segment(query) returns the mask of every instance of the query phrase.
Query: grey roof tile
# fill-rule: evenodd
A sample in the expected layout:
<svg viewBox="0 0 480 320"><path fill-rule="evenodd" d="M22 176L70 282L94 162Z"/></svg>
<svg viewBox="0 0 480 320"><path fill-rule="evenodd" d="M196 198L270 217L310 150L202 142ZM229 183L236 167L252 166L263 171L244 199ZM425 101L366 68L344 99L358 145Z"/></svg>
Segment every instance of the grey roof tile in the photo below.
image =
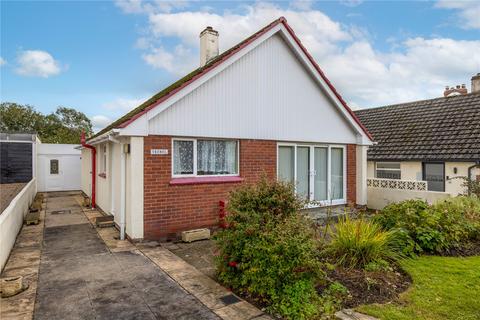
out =
<svg viewBox="0 0 480 320"><path fill-rule="evenodd" d="M355 111L356 115L366 127L378 144L369 148L368 155L368 160L411 160L434 161L445 160L480 161L480 92L464 95L426 100Z"/></svg>

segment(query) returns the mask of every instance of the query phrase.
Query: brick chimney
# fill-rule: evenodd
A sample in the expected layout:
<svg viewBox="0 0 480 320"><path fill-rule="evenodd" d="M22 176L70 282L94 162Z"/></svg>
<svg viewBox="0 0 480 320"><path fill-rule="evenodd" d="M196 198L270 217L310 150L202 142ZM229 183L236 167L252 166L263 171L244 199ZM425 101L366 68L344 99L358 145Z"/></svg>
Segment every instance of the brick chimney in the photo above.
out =
<svg viewBox="0 0 480 320"><path fill-rule="evenodd" d="M480 73L477 73L476 75L471 78L471 92L480 92Z"/></svg>
<svg viewBox="0 0 480 320"><path fill-rule="evenodd" d="M451 87L447 86L445 87L444 96L445 97L449 96L464 95L468 93L468 91L465 84L461 84L463 85L458 85L455 87ZM473 84L473 79L472 82ZM480 80L480 77L479 78Z"/></svg>
<svg viewBox="0 0 480 320"><path fill-rule="evenodd" d="M208 26L200 33L200 66L202 67L214 58L218 56L219 52L219 45L218 40L219 36L218 31L214 30L212 27Z"/></svg>

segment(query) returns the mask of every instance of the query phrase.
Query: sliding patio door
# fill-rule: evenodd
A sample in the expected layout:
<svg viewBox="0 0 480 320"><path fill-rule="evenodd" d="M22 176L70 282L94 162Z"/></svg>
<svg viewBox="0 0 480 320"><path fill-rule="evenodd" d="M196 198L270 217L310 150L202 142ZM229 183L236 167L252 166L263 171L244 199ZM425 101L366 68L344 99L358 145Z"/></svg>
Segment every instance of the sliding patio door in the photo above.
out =
<svg viewBox="0 0 480 320"><path fill-rule="evenodd" d="M321 205L336 204L345 203L345 154L343 146L320 146L312 145L280 144L278 147L278 167L277 169L278 179L284 181L294 184L297 194L303 198Z"/></svg>
<svg viewBox="0 0 480 320"><path fill-rule="evenodd" d="M297 172L296 181L296 190L298 195L306 199L310 199L310 177L311 173L310 168L310 147L298 146L297 149L296 174Z"/></svg>
<svg viewBox="0 0 480 320"><path fill-rule="evenodd" d="M324 201L328 200L328 147L315 147L314 150L314 196L313 200L318 201Z"/></svg>

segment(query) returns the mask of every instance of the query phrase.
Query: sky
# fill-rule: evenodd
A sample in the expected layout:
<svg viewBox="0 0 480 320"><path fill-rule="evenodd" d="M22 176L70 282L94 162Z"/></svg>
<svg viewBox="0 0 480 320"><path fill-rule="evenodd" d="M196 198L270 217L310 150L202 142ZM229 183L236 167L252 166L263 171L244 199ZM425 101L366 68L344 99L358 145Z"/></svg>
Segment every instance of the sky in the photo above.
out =
<svg viewBox="0 0 480 320"><path fill-rule="evenodd" d="M438 97L442 96L445 85L466 84L470 90L470 78L480 71L480 1L370 1L354 0L330 1L217 1L213 2L195 1L6 1L0 0L0 101L32 105L42 113L50 113L60 106L72 107L85 113L92 120L95 130L100 129L198 66L199 62L199 33L208 25L219 31L221 52L250 35L280 16L284 16L325 73L353 110L357 109Z"/></svg>

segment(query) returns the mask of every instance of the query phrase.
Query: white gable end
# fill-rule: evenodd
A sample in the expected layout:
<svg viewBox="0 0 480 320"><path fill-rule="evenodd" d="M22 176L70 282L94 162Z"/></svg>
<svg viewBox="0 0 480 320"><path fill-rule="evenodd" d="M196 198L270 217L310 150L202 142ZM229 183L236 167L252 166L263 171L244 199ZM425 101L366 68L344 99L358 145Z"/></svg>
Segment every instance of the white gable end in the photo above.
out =
<svg viewBox="0 0 480 320"><path fill-rule="evenodd" d="M160 135L254 139L335 143L357 143L356 131L322 90L320 86L295 55L279 33L277 33L261 43L255 48L200 86L149 120L148 127L149 134Z"/></svg>

